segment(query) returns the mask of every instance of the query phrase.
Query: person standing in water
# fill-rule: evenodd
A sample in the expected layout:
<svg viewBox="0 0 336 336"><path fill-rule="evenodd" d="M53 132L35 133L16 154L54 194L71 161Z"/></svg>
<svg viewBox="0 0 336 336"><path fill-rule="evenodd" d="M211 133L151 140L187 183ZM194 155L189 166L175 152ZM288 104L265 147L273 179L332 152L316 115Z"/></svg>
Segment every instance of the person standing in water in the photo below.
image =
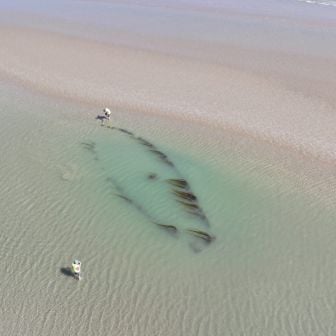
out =
<svg viewBox="0 0 336 336"><path fill-rule="evenodd" d="M72 271L75 278L79 280L81 279L80 273L81 271L81 262L77 259L73 261L72 266Z"/></svg>
<svg viewBox="0 0 336 336"><path fill-rule="evenodd" d="M104 111L105 118L108 120L110 120L111 112L108 108L104 108L103 112Z"/></svg>

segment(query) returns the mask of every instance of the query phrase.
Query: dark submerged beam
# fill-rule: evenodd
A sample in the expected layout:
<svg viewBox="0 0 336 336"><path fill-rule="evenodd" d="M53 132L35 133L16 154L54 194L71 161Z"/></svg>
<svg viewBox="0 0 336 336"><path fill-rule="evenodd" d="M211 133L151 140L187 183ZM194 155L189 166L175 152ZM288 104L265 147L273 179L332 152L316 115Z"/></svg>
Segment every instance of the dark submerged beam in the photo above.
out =
<svg viewBox="0 0 336 336"><path fill-rule="evenodd" d="M200 230L188 229L186 231L197 237L202 239L209 243L215 239L215 237L205 232Z"/></svg>

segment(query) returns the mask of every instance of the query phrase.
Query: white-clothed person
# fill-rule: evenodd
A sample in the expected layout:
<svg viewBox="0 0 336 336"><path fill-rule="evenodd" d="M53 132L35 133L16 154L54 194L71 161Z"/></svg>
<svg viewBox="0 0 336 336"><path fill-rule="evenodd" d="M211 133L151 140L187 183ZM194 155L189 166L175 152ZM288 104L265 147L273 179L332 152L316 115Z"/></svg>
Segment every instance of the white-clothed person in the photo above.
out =
<svg viewBox="0 0 336 336"><path fill-rule="evenodd" d="M105 116L109 121L111 114L111 113L110 109L106 108L105 107L103 111Z"/></svg>
<svg viewBox="0 0 336 336"><path fill-rule="evenodd" d="M74 276L78 279L80 279L81 266L81 262L77 259L72 262L72 269Z"/></svg>

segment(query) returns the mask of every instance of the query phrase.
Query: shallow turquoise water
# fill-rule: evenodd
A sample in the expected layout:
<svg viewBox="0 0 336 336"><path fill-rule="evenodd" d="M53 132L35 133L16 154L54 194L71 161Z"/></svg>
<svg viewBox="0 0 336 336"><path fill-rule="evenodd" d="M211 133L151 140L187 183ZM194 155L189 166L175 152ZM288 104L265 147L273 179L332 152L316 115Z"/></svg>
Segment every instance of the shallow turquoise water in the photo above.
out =
<svg viewBox="0 0 336 336"><path fill-rule="evenodd" d="M207 141L164 128L158 119L156 126L145 129L130 116L118 114L112 125L125 128L152 143L174 163L174 169L161 160L140 143L122 132L101 127L92 110L28 93L14 87L2 86L4 94L0 99L1 138L0 147L3 159L0 167L1 249L1 285L4 322L1 327L8 334L20 334L22 328L29 328L32 334L118 334L248 335L297 335L330 334L334 329L333 311L336 306L333 296L335 273L334 262L335 206L324 206L318 197L303 193L300 186L281 175L271 174L266 162L253 162L229 144ZM209 221L209 225L189 214L176 200L166 179L182 177L188 181ZM79 284L61 272L76 257L83 261L84 280ZM216 239L208 244L184 231L191 227L211 233ZM177 226L177 235L153 225L153 220ZM17 325L13 311L20 311L21 324ZM148 173L156 173L156 179L148 179ZM123 192L133 203L119 197Z"/></svg>

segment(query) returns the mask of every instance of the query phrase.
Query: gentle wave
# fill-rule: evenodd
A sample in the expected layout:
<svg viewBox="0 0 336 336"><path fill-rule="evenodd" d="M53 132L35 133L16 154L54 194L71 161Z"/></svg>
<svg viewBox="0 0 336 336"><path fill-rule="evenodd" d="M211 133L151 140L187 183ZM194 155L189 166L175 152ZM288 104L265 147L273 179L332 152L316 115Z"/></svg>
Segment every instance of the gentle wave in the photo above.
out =
<svg viewBox="0 0 336 336"><path fill-rule="evenodd" d="M331 0L331 1L312 0L299 0L297 1L304 2L310 4L318 5L331 6L336 7L336 1Z"/></svg>

